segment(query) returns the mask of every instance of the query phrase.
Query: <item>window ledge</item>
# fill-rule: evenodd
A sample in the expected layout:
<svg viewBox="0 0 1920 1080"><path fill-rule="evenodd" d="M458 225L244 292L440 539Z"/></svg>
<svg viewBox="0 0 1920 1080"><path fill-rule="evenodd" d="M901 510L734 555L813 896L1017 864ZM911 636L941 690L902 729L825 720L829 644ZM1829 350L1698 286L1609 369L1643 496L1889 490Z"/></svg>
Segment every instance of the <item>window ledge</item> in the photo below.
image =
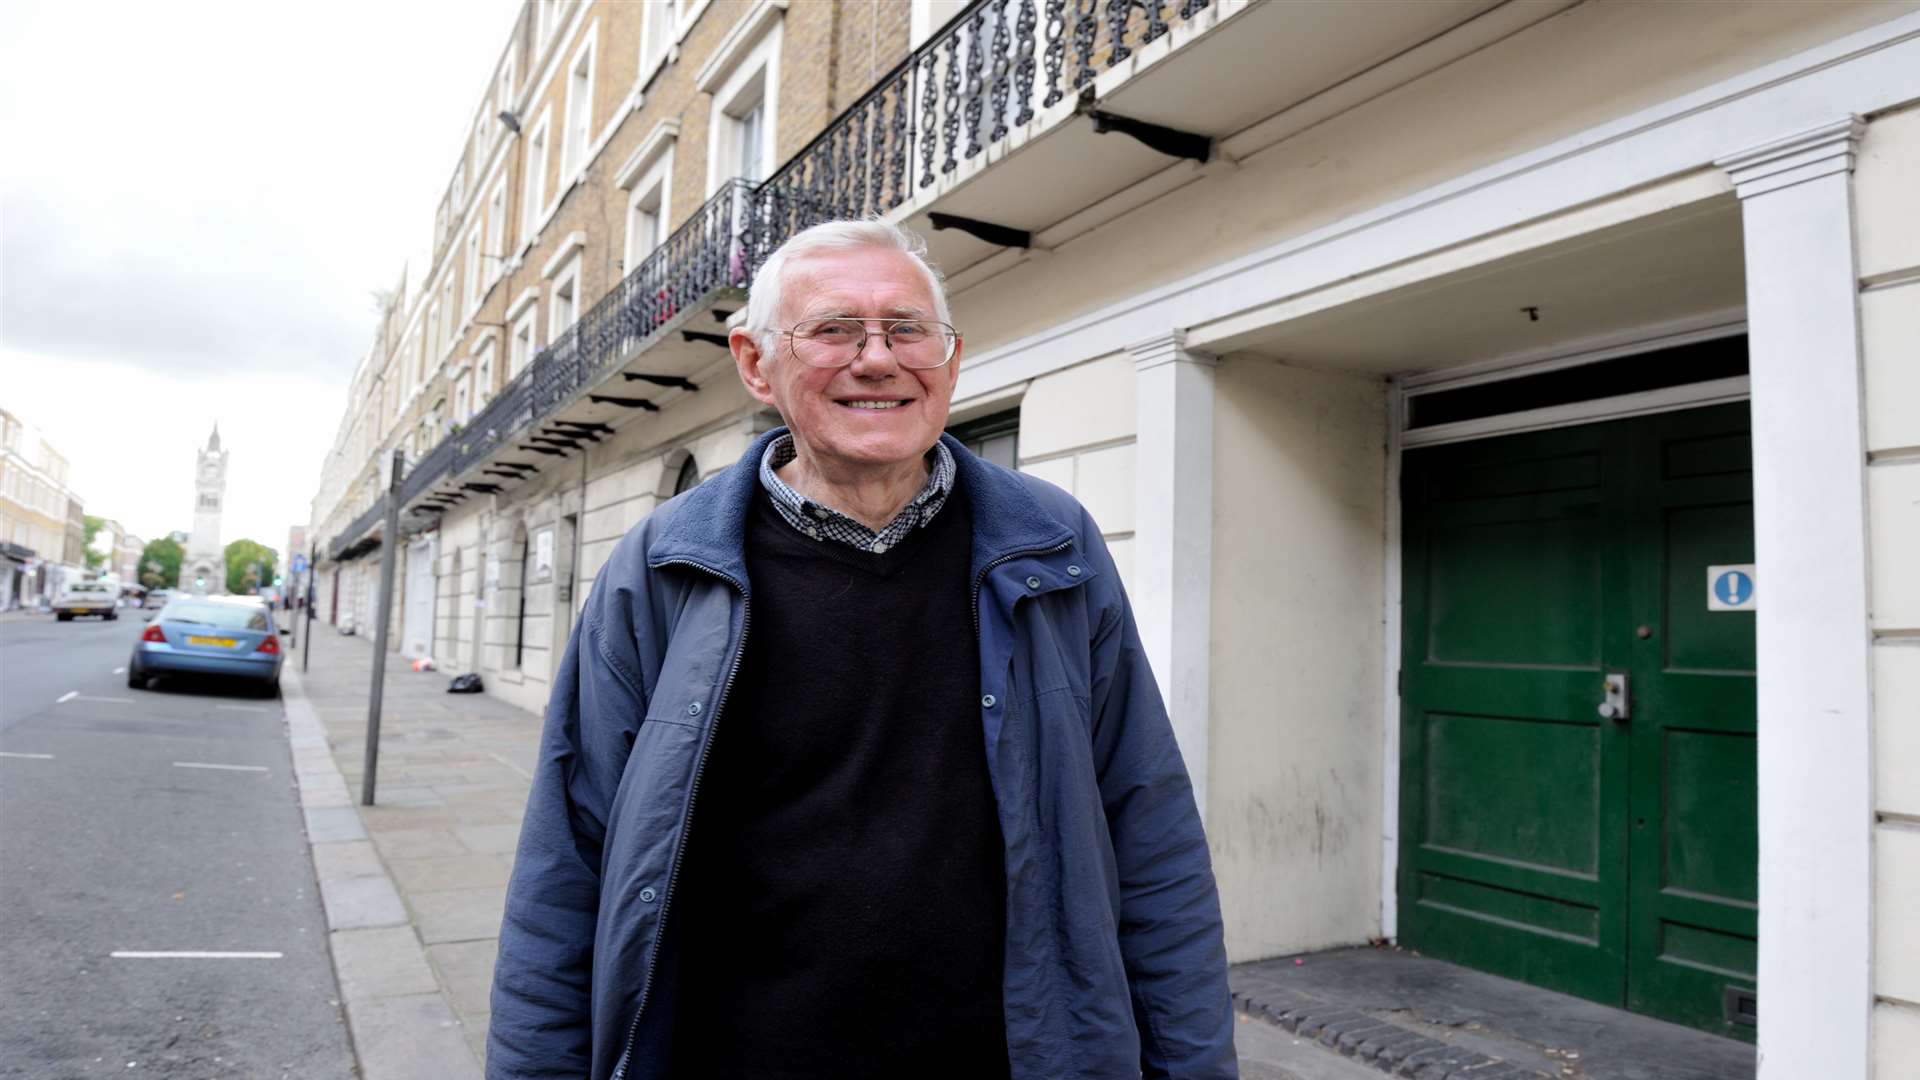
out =
<svg viewBox="0 0 1920 1080"><path fill-rule="evenodd" d="M703 93L714 93L752 51L766 31L784 15L789 0L758 0L748 14L734 25L696 76L696 88ZM706 7L704 3L694 12L693 19Z"/></svg>

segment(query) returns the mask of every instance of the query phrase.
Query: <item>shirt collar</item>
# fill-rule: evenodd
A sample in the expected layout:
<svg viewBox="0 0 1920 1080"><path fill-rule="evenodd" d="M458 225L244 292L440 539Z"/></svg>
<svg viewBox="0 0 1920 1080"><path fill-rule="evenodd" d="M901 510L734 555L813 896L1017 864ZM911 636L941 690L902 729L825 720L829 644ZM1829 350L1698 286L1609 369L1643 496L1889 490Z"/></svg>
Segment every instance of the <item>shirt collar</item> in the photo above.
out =
<svg viewBox="0 0 1920 1080"><path fill-rule="evenodd" d="M929 473L926 484L895 518L880 530L873 530L854 519L804 497L779 477L776 471L796 458L797 452L791 433L784 433L768 443L759 463L759 481L783 519L795 528L817 540L834 540L877 553L890 549L911 534L912 529L929 524L944 505L954 486L957 472L954 456L943 441L937 441L928 453Z"/></svg>

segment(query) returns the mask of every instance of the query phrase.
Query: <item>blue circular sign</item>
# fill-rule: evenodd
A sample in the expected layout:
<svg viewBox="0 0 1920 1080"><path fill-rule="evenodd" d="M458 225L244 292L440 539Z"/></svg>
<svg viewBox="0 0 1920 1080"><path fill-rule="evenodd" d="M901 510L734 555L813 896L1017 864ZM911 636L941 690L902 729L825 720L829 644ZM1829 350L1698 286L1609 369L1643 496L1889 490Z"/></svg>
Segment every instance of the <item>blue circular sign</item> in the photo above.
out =
<svg viewBox="0 0 1920 1080"><path fill-rule="evenodd" d="M1713 586L1714 594L1720 602L1729 606L1741 606L1752 597L1754 589L1753 579L1743 571L1730 570L1718 575Z"/></svg>

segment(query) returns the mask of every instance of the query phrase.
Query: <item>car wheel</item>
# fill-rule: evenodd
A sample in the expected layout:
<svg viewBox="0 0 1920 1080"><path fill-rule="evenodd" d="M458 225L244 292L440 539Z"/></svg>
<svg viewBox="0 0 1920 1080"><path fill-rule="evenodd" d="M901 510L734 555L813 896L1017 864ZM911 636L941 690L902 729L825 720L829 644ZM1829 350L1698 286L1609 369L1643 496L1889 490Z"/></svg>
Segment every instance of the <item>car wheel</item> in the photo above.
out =
<svg viewBox="0 0 1920 1080"><path fill-rule="evenodd" d="M71 621L73 617L71 613L62 612L57 615L57 620L61 622Z"/></svg>
<svg viewBox="0 0 1920 1080"><path fill-rule="evenodd" d="M278 675L271 680L262 685L260 692L262 697L270 699L279 697L280 685Z"/></svg>
<svg viewBox="0 0 1920 1080"><path fill-rule="evenodd" d="M116 621L118 617L117 612L108 612L105 616L106 621Z"/></svg>
<svg viewBox="0 0 1920 1080"><path fill-rule="evenodd" d="M143 690L148 688L149 679L144 670L137 667L130 666L128 670L128 685L130 689Z"/></svg>

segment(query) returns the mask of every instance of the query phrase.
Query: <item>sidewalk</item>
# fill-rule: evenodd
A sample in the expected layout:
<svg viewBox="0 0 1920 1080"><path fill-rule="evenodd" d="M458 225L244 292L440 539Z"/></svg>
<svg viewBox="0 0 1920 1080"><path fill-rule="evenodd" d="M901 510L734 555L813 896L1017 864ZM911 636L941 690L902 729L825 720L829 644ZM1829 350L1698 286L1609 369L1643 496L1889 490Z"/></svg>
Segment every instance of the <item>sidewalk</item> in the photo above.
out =
<svg viewBox="0 0 1920 1080"><path fill-rule="evenodd" d="M448 695L446 672L413 673L399 657L389 655L375 807L359 806L372 656L371 641L315 623L308 673L298 671L305 640L291 654L281 677L295 764L340 987L363 1080L462 1080L481 1076L497 934L541 719L486 695ZM1243 1080L1362 1080L1380 1075L1245 1010L1235 1017Z"/></svg>
<svg viewBox="0 0 1920 1080"><path fill-rule="evenodd" d="M478 1077L484 1056L491 978L505 891L529 784L529 769L539 730L539 717L484 695L449 695L445 672L414 673L398 656L388 656L375 807L360 806L372 644L316 622L308 674L299 672L299 649L292 651L282 676L296 765L343 998L364 1080Z"/></svg>

